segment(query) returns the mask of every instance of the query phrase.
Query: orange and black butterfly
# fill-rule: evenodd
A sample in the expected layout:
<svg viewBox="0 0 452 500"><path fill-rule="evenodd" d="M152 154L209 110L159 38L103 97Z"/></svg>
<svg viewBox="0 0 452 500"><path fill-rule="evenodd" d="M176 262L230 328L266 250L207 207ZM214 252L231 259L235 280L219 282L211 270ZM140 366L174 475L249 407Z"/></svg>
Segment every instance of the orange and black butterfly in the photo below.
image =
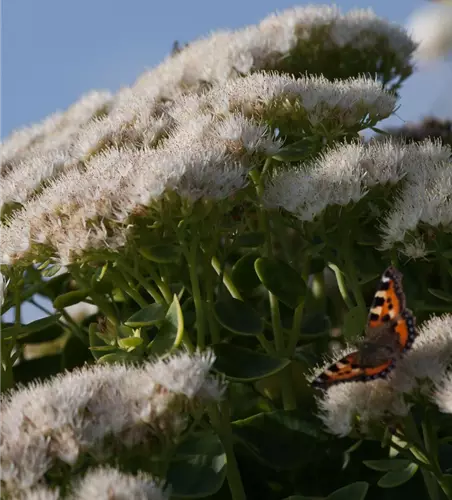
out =
<svg viewBox="0 0 452 500"><path fill-rule="evenodd" d="M406 309L405 298L402 287L402 274L393 267L389 267L384 272L374 297L369 314L364 338L360 343L357 351L351 353L334 363L312 381L313 386L326 388L333 384L350 381L367 381L386 377L395 366L396 361L411 347L417 334L415 326L415 319L411 311Z"/></svg>

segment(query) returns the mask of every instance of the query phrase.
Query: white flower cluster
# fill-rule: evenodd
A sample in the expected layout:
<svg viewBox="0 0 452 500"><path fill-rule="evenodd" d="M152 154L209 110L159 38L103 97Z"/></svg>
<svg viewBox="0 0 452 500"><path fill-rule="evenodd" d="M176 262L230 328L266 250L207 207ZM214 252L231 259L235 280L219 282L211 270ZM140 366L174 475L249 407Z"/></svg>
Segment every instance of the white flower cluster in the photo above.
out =
<svg viewBox="0 0 452 500"><path fill-rule="evenodd" d="M57 174L61 171L77 163L79 159L72 152L73 144L82 130L95 120L97 116L108 113L112 104L113 96L108 91L98 92L93 91L84 96L64 112L58 112L52 115L41 123L15 132L1 144L2 176L2 187L0 195L0 206L10 202L17 202L22 203L39 186L41 182Z"/></svg>
<svg viewBox="0 0 452 500"><path fill-rule="evenodd" d="M91 499L102 500L125 500L129 499L138 500L168 500L170 491L169 489L164 490L159 483L154 480L151 476L140 472L136 475L127 474L111 467L99 467L94 469L90 469L81 480L71 485L72 493L63 497L69 500L87 500ZM21 493L16 498L19 500L62 500L59 489L52 489L41 485Z"/></svg>
<svg viewBox="0 0 452 500"><path fill-rule="evenodd" d="M404 144L394 140L386 140L367 143L341 144L332 148L307 164L280 172L269 181L265 195L265 202L268 207L281 207L292 213L302 221L311 221L320 215L329 206L336 205L343 206L359 201L374 185L395 184L405 178L402 190L396 201L394 209L386 217L383 222L383 248L390 248L398 241L402 242L407 232L416 228L419 222L424 222L434 227L451 225L452 219L452 189L451 156L450 148L429 140L419 144ZM404 251L414 258L425 255L423 242L410 241Z"/></svg>
<svg viewBox="0 0 452 500"><path fill-rule="evenodd" d="M321 413L320 418L331 433L341 436L346 436L352 431L359 416L359 428L365 431L369 424L378 421L386 415L404 416L408 414L410 407L403 395L419 391L432 400L443 412L452 413L452 378L449 370L452 363L452 314L430 319L421 326L418 336L412 347L397 364L396 368L389 374L388 378L367 382L350 382L331 386L318 401Z"/></svg>
<svg viewBox="0 0 452 500"><path fill-rule="evenodd" d="M121 443L125 446L148 443L153 436L164 435L171 439L176 437L184 430L187 421L186 404L196 400L219 400L225 386L217 379L208 375L215 358L211 352L191 354L183 353L139 367L122 365L99 365L82 369L56 377L45 383L35 383L14 392L2 400L2 421L0 445L2 480L8 492L26 491L38 485L57 459L72 465L84 451L108 454L108 450L105 446L105 437L114 436L116 443Z"/></svg>
<svg viewBox="0 0 452 500"><path fill-rule="evenodd" d="M370 10L356 10L343 15L336 7L311 5L288 10L263 20L259 25L232 32L221 32L194 42L144 75L130 88L122 88L114 98L107 92L90 93L63 113L56 113L39 124L13 133L2 145L2 166L3 180L1 205L12 202L23 203L43 181L61 171L84 163L93 155L109 146L138 145L153 147L174 125L167 111L175 100L190 92L200 93L206 88L255 71L276 69L291 54L298 51L300 44L308 46L320 27L328 30L328 43L338 48L349 46L363 50L374 47L376 40L386 39L387 50L398 60L407 65L414 46L406 32L400 27L379 18ZM297 72L304 71L302 66Z"/></svg>
<svg viewBox="0 0 452 500"><path fill-rule="evenodd" d="M342 109L344 122L353 117L354 124L368 114L387 115L394 107L394 97L382 91L381 86L372 80L353 79L342 82L329 82L323 78L303 78L299 79L271 74L257 73L200 95L176 101L171 118L175 124L167 139L155 148L111 147L87 160L84 170L76 167L67 170L49 183L40 193L27 201L21 210L16 210L0 229L2 236L1 263L10 264L22 258L34 244L49 245L63 264L68 264L88 249L117 248L125 244L127 236L127 218L141 208L149 206L171 189L184 198L192 200L203 198L218 200L226 198L246 185L248 171L264 158L277 152L283 144L261 120L259 114L279 103L277 113L285 113L287 99L294 98L311 122L326 120Z"/></svg>
<svg viewBox="0 0 452 500"><path fill-rule="evenodd" d="M451 228L452 220L452 162L451 151L449 147L442 147L439 142L424 141L416 147L418 154L416 168L408 172L407 181L395 203L394 208L385 219L382 226L383 240L383 249L391 248L396 242L404 242L407 233L415 230L419 223L424 223L433 227ZM404 252L413 257L420 254L423 245L422 241L413 241L407 240Z"/></svg>

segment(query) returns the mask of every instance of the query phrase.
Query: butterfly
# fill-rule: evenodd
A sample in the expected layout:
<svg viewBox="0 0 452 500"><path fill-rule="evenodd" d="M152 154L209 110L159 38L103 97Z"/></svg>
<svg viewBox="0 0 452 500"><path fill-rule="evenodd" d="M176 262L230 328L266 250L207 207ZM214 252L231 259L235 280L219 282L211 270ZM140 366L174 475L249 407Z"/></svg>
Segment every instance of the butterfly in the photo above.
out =
<svg viewBox="0 0 452 500"><path fill-rule="evenodd" d="M351 381L367 381L386 377L395 366L396 361L411 347L417 335L414 316L410 310L406 309L406 303L402 285L402 274L392 266L386 269L383 274L373 300L368 317L365 335L358 345L358 350L347 355L330 366L312 381L312 386L325 388L333 384Z"/></svg>

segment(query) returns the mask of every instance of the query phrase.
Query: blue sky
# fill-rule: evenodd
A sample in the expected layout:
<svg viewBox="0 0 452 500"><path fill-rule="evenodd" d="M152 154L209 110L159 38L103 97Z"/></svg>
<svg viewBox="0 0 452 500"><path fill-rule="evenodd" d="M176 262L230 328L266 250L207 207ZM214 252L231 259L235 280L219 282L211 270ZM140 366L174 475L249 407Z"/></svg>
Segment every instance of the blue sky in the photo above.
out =
<svg viewBox="0 0 452 500"><path fill-rule="evenodd" d="M172 0L168 1L146 0L2 0L1 136L5 137L14 129L40 120L58 109L65 109L82 94L94 88L116 90L122 85L131 85L141 72L158 64L170 50L174 40L186 42L220 28L237 28L257 22L271 12L302 4L285 0ZM452 70L445 65L418 73L405 84L398 116L404 120L412 120L429 113L440 115L452 113L452 109L444 110L446 82L452 80ZM344 0L337 2L344 12L355 7L364 8L372 7L379 16L404 24L414 9L426 5L426 0L381 0L375 1ZM399 118L392 118L392 123L402 123Z"/></svg>
<svg viewBox="0 0 452 500"><path fill-rule="evenodd" d="M13 129L39 121L59 109L65 109L84 93L92 89L109 89L115 92L120 86L132 84L143 71L157 65L170 51L174 41L187 42L221 28L233 29L257 22L272 12L301 4L285 0L169 0L2 0L1 117L1 138L9 135ZM452 106L444 106L447 86L452 79L451 66L443 65L431 70L417 73L408 80L403 90L398 116L390 119L392 123L402 124L404 120L413 120L430 113L440 116L452 115ZM337 2L344 12L355 7L364 8L372 7L378 15L403 24L415 9L426 5L425 0L381 0L375 1L344 0ZM29 321L43 315L28 304L25 309L25 320Z"/></svg>

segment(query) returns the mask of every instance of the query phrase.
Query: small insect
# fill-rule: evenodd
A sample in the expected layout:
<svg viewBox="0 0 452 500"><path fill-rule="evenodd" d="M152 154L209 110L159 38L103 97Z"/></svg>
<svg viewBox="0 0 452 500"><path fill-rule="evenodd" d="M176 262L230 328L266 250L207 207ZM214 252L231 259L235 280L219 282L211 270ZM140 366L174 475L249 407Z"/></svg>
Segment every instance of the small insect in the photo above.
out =
<svg viewBox="0 0 452 500"><path fill-rule="evenodd" d="M405 298L402 287L402 274L393 267L388 267L383 274L372 303L369 314L364 338L360 343L357 351L351 353L334 363L312 381L312 386L325 388L333 384L350 381L367 381L386 377L395 366L396 362L405 352L411 348L417 334L415 326L415 319L411 311L406 309Z"/></svg>

